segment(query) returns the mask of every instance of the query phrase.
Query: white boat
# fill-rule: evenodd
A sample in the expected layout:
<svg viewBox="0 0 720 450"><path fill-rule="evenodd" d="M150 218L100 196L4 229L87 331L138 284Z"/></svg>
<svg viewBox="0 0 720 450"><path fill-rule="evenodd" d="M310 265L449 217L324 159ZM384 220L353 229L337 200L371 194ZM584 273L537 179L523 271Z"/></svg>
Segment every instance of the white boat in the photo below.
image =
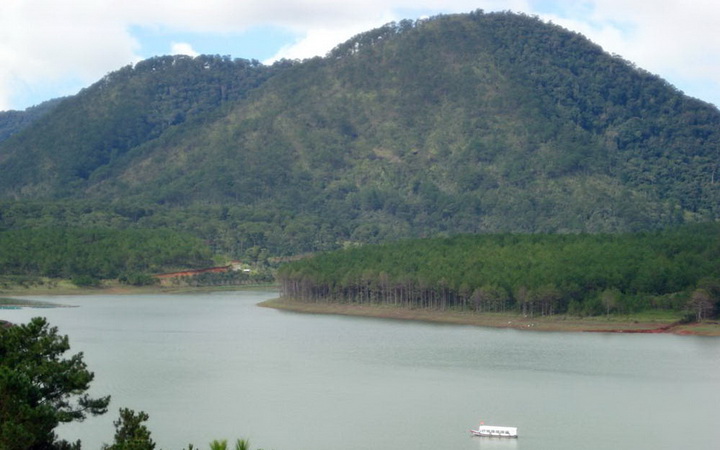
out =
<svg viewBox="0 0 720 450"><path fill-rule="evenodd" d="M470 430L473 436L493 437L518 438L517 427L493 426L488 425L480 424L476 430Z"/></svg>

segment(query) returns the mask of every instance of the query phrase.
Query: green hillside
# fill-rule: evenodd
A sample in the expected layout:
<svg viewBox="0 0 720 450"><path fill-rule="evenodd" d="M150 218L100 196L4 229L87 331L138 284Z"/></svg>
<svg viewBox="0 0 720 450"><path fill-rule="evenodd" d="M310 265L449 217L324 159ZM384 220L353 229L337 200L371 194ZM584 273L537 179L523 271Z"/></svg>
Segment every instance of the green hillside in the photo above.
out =
<svg viewBox="0 0 720 450"><path fill-rule="evenodd" d="M108 169L118 164L128 152L154 140L175 126L206 117L229 101L236 100L261 83L270 71L256 62L206 56L195 58L177 56L153 58L111 73L95 84L60 103L50 114L35 122L23 132L7 140L1 150L3 171L7 173L2 182L4 195L26 198L48 198L85 197L87 188L103 178Z"/></svg>
<svg viewBox="0 0 720 450"><path fill-rule="evenodd" d="M608 232L644 230L691 221L715 220L719 215L720 110L708 104L687 97L663 80L607 53L580 35L520 14L479 12L395 23L358 35L322 58L264 66L256 62L215 57L158 57L111 74L0 144L0 210L0 226L6 229L52 225L127 227L170 227L202 237L217 250L240 256L255 246L268 248L274 255L335 248L347 242L373 242L441 234L497 232Z"/></svg>
<svg viewBox="0 0 720 450"><path fill-rule="evenodd" d="M44 102L36 106L30 107L23 111L12 110L8 111L0 111L0 142L21 131L43 116L48 113L64 99L59 98Z"/></svg>

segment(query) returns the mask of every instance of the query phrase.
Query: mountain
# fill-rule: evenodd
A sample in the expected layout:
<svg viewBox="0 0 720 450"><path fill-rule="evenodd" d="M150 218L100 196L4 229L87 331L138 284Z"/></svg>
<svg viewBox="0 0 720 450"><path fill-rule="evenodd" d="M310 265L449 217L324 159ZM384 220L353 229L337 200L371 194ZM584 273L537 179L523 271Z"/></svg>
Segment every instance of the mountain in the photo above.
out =
<svg viewBox="0 0 720 450"><path fill-rule="evenodd" d="M178 228L201 236L223 251L239 255L257 246L279 254L338 247L346 242L377 242L400 238L464 232L610 232L649 229L688 221L715 220L720 214L720 191L716 182L720 148L720 112L714 106L686 96L665 81L601 49L581 35L525 15L477 12L395 23L361 34L335 48L325 58L279 62L269 67L252 61L207 56L155 58L115 71L0 143L0 211L4 228L62 225Z"/></svg>
<svg viewBox="0 0 720 450"><path fill-rule="evenodd" d="M32 123L31 128L4 143L7 153L0 149L2 169L10 175L3 178L3 187L9 187L5 194L21 198L54 198L84 195L83 190L104 170L117 164L117 160L131 150L154 140L173 127L207 116L227 102L242 98L245 93L263 80L271 70L261 67L258 62L208 56L194 58L179 56L153 58L111 73L95 84L56 106L52 113Z"/></svg>
<svg viewBox="0 0 720 450"><path fill-rule="evenodd" d="M44 102L38 105L30 107L22 111L13 110L7 111L0 111L0 142L21 131L49 112L63 100L63 98L59 98Z"/></svg>

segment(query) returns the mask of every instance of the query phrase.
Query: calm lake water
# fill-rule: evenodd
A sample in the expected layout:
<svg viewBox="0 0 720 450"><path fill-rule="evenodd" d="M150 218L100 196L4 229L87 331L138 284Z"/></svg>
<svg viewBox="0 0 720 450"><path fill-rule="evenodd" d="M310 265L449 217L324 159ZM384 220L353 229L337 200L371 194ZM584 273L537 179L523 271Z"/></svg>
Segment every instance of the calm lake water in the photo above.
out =
<svg viewBox="0 0 720 450"><path fill-rule="evenodd" d="M112 440L119 407L145 411L151 416L148 424L159 449L183 449L189 442L205 450L213 439L249 438L253 449L278 450L364 450L521 449L526 450L603 449L720 449L720 339L689 336L547 333L347 317L299 314L257 307L256 303L278 295L268 291L174 295L35 297L76 308L0 310L0 318L20 323L42 315L69 337L73 353L81 351L95 376L92 393L113 395L109 414L61 428L62 437L82 440L84 449L95 449ZM468 430L480 422L519 427L520 439L470 438Z"/></svg>

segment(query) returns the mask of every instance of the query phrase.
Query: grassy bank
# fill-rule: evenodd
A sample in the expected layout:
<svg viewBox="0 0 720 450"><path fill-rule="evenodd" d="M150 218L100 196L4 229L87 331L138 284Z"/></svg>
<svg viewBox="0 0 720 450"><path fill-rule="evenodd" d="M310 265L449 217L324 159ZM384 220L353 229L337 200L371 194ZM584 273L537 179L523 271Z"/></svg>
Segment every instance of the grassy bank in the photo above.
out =
<svg viewBox="0 0 720 450"><path fill-rule="evenodd" d="M254 285L206 286L202 287L182 286L163 286L159 285L141 286L132 286L112 280L105 280L97 286L89 286L80 287L67 280L55 280L51 282L27 286L27 287L18 285L6 288L0 288L0 297L15 297L57 295L114 295L163 294L216 291L235 291L247 289L271 289L276 287L271 284Z"/></svg>
<svg viewBox="0 0 720 450"><path fill-rule="evenodd" d="M480 314L469 312L410 309L380 305L369 305L326 303L304 303L280 298L262 302L260 306L311 314L335 314L404 320L411 320L486 327L508 328L539 331L588 332L647 333L667 333L712 336L720 336L720 322L705 322L698 324L678 324L679 317L675 314L667 314L655 312L630 316L590 317L573 317L564 315L527 317L512 313L486 313Z"/></svg>

